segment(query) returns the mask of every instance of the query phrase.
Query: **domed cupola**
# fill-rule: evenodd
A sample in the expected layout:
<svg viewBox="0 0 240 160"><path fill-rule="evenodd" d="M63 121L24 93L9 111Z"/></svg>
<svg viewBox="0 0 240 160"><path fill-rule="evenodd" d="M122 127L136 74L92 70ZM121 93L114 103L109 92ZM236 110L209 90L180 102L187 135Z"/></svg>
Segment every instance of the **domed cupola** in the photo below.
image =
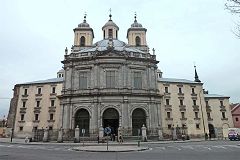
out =
<svg viewBox="0 0 240 160"><path fill-rule="evenodd" d="M78 50L82 47L87 47L92 46L93 42L94 34L93 30L87 22L86 19L86 13L84 16L84 19L82 23L78 24L78 27L74 29L73 29L75 37L74 35L74 50Z"/></svg>
<svg viewBox="0 0 240 160"><path fill-rule="evenodd" d="M134 17L135 18L134 22L131 26L131 28L142 28L142 24L138 23L136 19L136 13Z"/></svg>
<svg viewBox="0 0 240 160"><path fill-rule="evenodd" d="M85 13L83 22L78 25L79 28L90 28L90 26L86 21L86 15Z"/></svg>
<svg viewBox="0 0 240 160"><path fill-rule="evenodd" d="M119 28L112 20L111 18L112 16L110 11L109 20L102 28L103 32L103 39L110 39L108 38L117 39L118 37L118 32Z"/></svg>
<svg viewBox="0 0 240 160"><path fill-rule="evenodd" d="M146 33L147 29L145 28L143 28L142 24L141 24L137 22L137 17L135 12L134 21L134 22L128 30L127 33L128 44L129 46L137 48L145 52L149 51L148 50L148 48L146 40Z"/></svg>

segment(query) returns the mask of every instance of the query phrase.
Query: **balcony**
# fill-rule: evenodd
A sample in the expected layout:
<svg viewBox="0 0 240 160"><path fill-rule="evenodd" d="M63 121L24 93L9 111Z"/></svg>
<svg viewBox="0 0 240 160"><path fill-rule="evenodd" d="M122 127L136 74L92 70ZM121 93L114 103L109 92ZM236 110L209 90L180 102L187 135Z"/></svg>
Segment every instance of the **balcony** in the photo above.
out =
<svg viewBox="0 0 240 160"><path fill-rule="evenodd" d="M42 96L42 94L35 94L36 97L38 97Z"/></svg>
<svg viewBox="0 0 240 160"><path fill-rule="evenodd" d="M196 97L198 95L195 93L193 93L190 95Z"/></svg>
<svg viewBox="0 0 240 160"><path fill-rule="evenodd" d="M54 106L50 106L49 108L49 112L55 112L56 111L56 107Z"/></svg>
<svg viewBox="0 0 240 160"><path fill-rule="evenodd" d="M221 120L228 120L228 118L221 118Z"/></svg>
<svg viewBox="0 0 240 160"><path fill-rule="evenodd" d="M186 111L186 105L179 105L180 111Z"/></svg>
<svg viewBox="0 0 240 160"><path fill-rule="evenodd" d="M50 93L50 96L56 96L58 94L56 93Z"/></svg>
<svg viewBox="0 0 240 160"><path fill-rule="evenodd" d="M195 116L194 120L199 120L202 119L198 117L196 118Z"/></svg>
<svg viewBox="0 0 240 160"><path fill-rule="evenodd" d="M33 123L39 123L41 121L39 120L33 120Z"/></svg>
<svg viewBox="0 0 240 160"><path fill-rule="evenodd" d="M199 106L197 105L193 105L193 110L195 111L199 111Z"/></svg>
<svg viewBox="0 0 240 160"><path fill-rule="evenodd" d="M21 96L25 98L29 96L27 94L23 94L23 95Z"/></svg>
<svg viewBox="0 0 240 160"><path fill-rule="evenodd" d="M178 96L183 97L184 95L184 93L178 93Z"/></svg>
<svg viewBox="0 0 240 160"><path fill-rule="evenodd" d="M54 123L56 121L54 120L46 120L50 123Z"/></svg>
<svg viewBox="0 0 240 160"><path fill-rule="evenodd" d="M181 118L180 119L180 120L185 121L188 119L184 117L183 117Z"/></svg>
<svg viewBox="0 0 240 160"><path fill-rule="evenodd" d="M168 111L172 111L172 105L165 105L165 110Z"/></svg>
<svg viewBox="0 0 240 160"><path fill-rule="evenodd" d="M206 111L209 112L213 111L211 110L211 106L207 105L206 107Z"/></svg>
<svg viewBox="0 0 240 160"><path fill-rule="evenodd" d="M25 120L19 120L21 121L17 121L20 123L25 123Z"/></svg>
<svg viewBox="0 0 240 160"><path fill-rule="evenodd" d="M21 109L20 107L20 113L26 113L26 109L28 109L26 107L22 107Z"/></svg>

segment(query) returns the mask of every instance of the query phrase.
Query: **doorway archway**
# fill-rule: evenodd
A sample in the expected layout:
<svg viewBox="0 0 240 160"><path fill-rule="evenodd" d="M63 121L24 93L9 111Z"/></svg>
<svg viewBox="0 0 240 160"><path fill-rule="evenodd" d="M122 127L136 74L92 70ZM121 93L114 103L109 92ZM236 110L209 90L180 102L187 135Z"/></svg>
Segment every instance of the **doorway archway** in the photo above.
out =
<svg viewBox="0 0 240 160"><path fill-rule="evenodd" d="M142 125L143 127L143 123L146 127L146 114L144 110L140 108L138 108L134 110L132 114L132 134L133 136L137 136L138 134L138 130L141 129ZM141 135L141 132L140 133Z"/></svg>
<svg viewBox="0 0 240 160"><path fill-rule="evenodd" d="M209 137L211 138L215 138L215 130L213 125L212 124L208 124L209 132Z"/></svg>
<svg viewBox="0 0 240 160"><path fill-rule="evenodd" d="M80 109L76 112L75 117L75 129L78 125L80 133L80 136L82 136L81 132L83 128L84 130L85 128L85 136L89 136L89 131L90 117L89 112L85 109Z"/></svg>
<svg viewBox="0 0 240 160"><path fill-rule="evenodd" d="M111 134L113 134L117 135L118 134L119 122L119 114L117 110L113 108L109 108L105 110L103 114L103 120L102 118L103 124L103 128L110 127L111 129Z"/></svg>

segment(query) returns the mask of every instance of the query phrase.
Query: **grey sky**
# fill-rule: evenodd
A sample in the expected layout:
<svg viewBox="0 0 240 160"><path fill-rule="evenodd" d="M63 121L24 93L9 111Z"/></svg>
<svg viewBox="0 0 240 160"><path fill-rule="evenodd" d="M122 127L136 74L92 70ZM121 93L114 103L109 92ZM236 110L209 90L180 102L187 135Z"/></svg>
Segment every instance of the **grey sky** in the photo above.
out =
<svg viewBox="0 0 240 160"><path fill-rule="evenodd" d="M109 13L109 8L112 8L113 21L120 27L119 39L123 41L127 42L126 36L127 30L133 22L134 12L137 11L137 19L147 30L147 40L149 47L156 49L157 58L160 62L158 67L164 72L163 77L182 78L193 80L194 74L193 62L196 62L199 76L205 87L211 93L215 93L223 95L231 96L230 102L240 102L240 76L239 72L240 68L239 40L233 35L231 31L234 27L236 16L230 14L224 8L225 0L186 0L182 1L156 0L114 0L110 1L104 0L98 1L88 0L84 1L76 0L42 0L36 1L28 0L0 0L0 54L1 52L0 65L1 74L0 81L0 118L8 112L10 99L3 99L12 97L12 89L16 83L20 83L56 77L56 72L63 66L60 62L63 58L65 46L70 48L73 43L73 28L83 21L83 17L85 10L87 13L87 21L94 30L95 37L94 42L98 41L102 39L102 32L101 27L107 22Z"/></svg>

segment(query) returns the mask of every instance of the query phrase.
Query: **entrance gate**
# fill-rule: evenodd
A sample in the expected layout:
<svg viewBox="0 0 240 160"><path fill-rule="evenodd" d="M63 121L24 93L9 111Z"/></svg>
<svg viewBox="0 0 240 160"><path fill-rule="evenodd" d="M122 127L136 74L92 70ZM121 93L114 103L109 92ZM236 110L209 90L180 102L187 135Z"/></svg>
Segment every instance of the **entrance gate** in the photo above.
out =
<svg viewBox="0 0 240 160"><path fill-rule="evenodd" d="M85 136L89 136L89 131L90 117L88 111L85 109L80 109L76 112L75 117L75 129L77 126L78 125L80 131L82 131L82 129L85 129ZM79 135L82 136L82 134Z"/></svg>
<svg viewBox="0 0 240 160"><path fill-rule="evenodd" d="M132 114L132 135L134 136L138 136L138 130L142 128L141 127L143 126L143 123L146 127L146 115L144 110L140 108L138 108L134 110ZM140 133L141 135L141 132Z"/></svg>
<svg viewBox="0 0 240 160"><path fill-rule="evenodd" d="M117 110L113 108L109 108L105 110L103 114L103 128L110 127L111 129L111 134L115 134L116 135L118 134L119 122L119 115Z"/></svg>

